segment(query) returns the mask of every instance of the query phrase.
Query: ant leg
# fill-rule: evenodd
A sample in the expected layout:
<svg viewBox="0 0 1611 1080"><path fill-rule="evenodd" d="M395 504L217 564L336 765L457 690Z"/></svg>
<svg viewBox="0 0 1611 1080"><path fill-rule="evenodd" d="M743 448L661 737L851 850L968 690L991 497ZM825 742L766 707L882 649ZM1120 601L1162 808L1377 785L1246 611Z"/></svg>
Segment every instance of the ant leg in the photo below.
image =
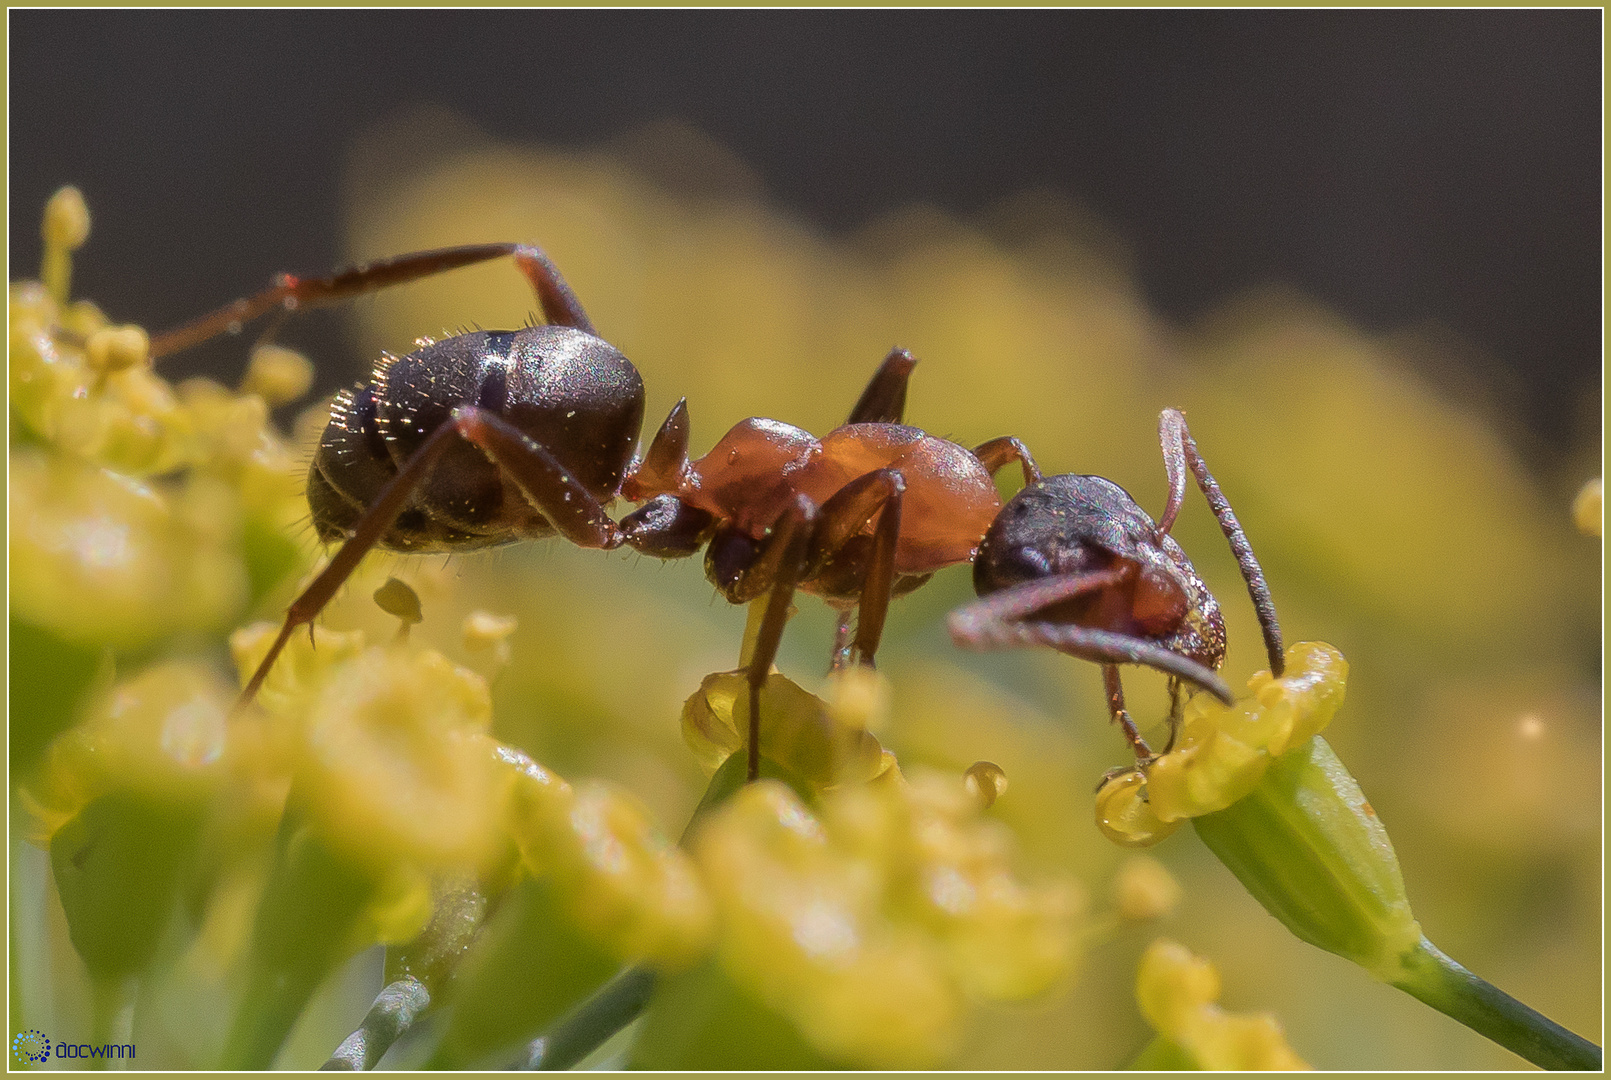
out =
<svg viewBox="0 0 1611 1080"><path fill-rule="evenodd" d="M280 273L272 286L152 338L151 355L153 359L176 353L227 332L237 332L242 326L275 309L288 312L324 305L510 254L533 287L546 320L592 333L596 333L577 299L550 260L538 249L525 245L501 243L458 246L404 255L368 263L320 278L306 278Z"/></svg>
<svg viewBox="0 0 1611 1080"><path fill-rule="evenodd" d="M1005 436L985 442L973 450L974 456L979 459L991 476L1014 459L1020 464L1026 487L1042 480L1042 473L1026 446L1017 437Z"/></svg>
<svg viewBox="0 0 1611 1080"><path fill-rule="evenodd" d="M769 595L748 668L749 705L746 782L758 780L760 763L760 696L778 652L795 588L804 575L811 538L819 510L807 496L798 494L774 523L761 556L746 574L756 574L770 580Z"/></svg>
<svg viewBox="0 0 1611 1080"><path fill-rule="evenodd" d="M1229 687L1217 674L1200 664L1143 638L1071 624L1024 620L1024 616L1077 595L1119 583L1123 572L1112 569L1033 580L1003 589L952 613L947 623L954 642L961 647L983 650L1017 647L1046 646L1072 656L1104 664L1129 663L1146 665L1209 691L1228 705L1234 700Z"/></svg>
<svg viewBox="0 0 1611 1080"><path fill-rule="evenodd" d="M613 550L626 539L599 499L540 444L495 413L472 404L456 408L452 415L453 426L465 439L478 447L515 482L530 502L546 516L561 535L580 547Z"/></svg>
<svg viewBox="0 0 1611 1080"><path fill-rule="evenodd" d="M815 533L808 573L814 572L863 529L876 513L878 517L859 600L859 613L853 649L860 663L872 667L886 619L895 579L895 560L905 489L904 477L895 469L881 469L853 480L823 504Z"/></svg>
<svg viewBox="0 0 1611 1080"><path fill-rule="evenodd" d="M1172 749L1178 736L1183 720L1183 709L1182 684L1178 678L1169 678L1168 683L1168 689L1170 696L1170 708L1168 717L1170 735L1162 753L1167 755Z"/></svg>
<svg viewBox="0 0 1611 1080"><path fill-rule="evenodd" d="M512 245L516 263L536 293L546 321L551 324L567 326L595 336L597 332L578 299L558 269L544 252L534 245Z"/></svg>
<svg viewBox="0 0 1611 1080"><path fill-rule="evenodd" d="M329 602L368 551L376 545L406 505L407 501L455 438L463 438L481 448L494 463L504 469L532 502L564 536L581 546L610 549L619 546L622 536L596 497L569 473L548 451L500 418L473 405L455 409L450 423L441 425L427 438L356 521L350 535L327 566L289 607L280 633L242 693L237 710L251 702L295 628L310 623Z"/></svg>
<svg viewBox="0 0 1611 1080"><path fill-rule="evenodd" d="M901 423L903 419L909 377L917 361L907 349L895 348L886 357L852 410L846 423Z"/></svg>
<svg viewBox="0 0 1611 1080"><path fill-rule="evenodd" d="M1119 669L1115 664L1103 664L1104 685L1112 719L1119 724L1139 763L1149 762L1154 756L1126 708Z"/></svg>
<svg viewBox="0 0 1611 1080"><path fill-rule="evenodd" d="M836 624L833 650L829 674L837 674L850 665L852 658L852 630L856 610L853 606L840 610Z"/></svg>
<svg viewBox="0 0 1611 1080"><path fill-rule="evenodd" d="M1168 532L1174 521L1184 497L1186 469L1190 470L1226 536L1248 589L1262 630L1272 674L1279 677L1284 672L1284 652L1281 633L1268 585L1243 529L1201 456L1187 426L1183 414L1176 409L1166 409L1161 413L1159 425L1160 441L1171 493L1159 525L1160 537Z"/></svg>

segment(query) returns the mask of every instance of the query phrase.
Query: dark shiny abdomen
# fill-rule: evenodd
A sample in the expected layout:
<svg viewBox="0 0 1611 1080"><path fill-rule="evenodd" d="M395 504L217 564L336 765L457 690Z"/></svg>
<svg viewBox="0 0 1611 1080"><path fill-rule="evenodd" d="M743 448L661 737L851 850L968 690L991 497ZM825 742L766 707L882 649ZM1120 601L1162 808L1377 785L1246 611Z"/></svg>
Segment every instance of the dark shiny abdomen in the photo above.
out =
<svg viewBox="0 0 1611 1080"><path fill-rule="evenodd" d="M599 338L564 326L539 326L516 331L480 331L447 338L399 358L384 357L375 367L369 383L339 395L309 471L308 496L315 527L323 541L344 540L364 510L424 441L461 406L475 405L501 416L545 448L603 503L614 499L636 446L645 401L641 377L627 358ZM461 439L446 450L379 544L398 551L462 550L551 535L554 529L479 448Z"/></svg>

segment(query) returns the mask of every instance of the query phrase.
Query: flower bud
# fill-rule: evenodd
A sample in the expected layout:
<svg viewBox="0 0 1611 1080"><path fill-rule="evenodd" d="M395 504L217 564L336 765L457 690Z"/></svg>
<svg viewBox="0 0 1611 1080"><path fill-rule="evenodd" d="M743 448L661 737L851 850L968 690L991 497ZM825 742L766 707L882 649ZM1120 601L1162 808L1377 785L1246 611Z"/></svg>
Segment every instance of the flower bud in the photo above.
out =
<svg viewBox="0 0 1611 1080"><path fill-rule="evenodd" d="M139 366L150 360L150 341L145 329L133 324L101 329L90 335L85 347L85 361L90 370L103 374L108 374Z"/></svg>
<svg viewBox="0 0 1611 1080"><path fill-rule="evenodd" d="M492 855L497 831L497 777L483 737L491 722L491 705L485 681L431 651L371 647L335 671L308 708L297 766L297 782L307 800L310 820L321 826L328 841L357 860L383 865L399 861L426 868L478 866Z"/></svg>
<svg viewBox="0 0 1611 1080"><path fill-rule="evenodd" d="M62 457L18 449L12 459L10 502L13 526L11 556L13 615L71 642L105 644L128 650L176 632L219 629L233 619L246 599L247 577L233 546L215 533L201 533L177 513L172 491Z"/></svg>
<svg viewBox="0 0 1611 1080"><path fill-rule="evenodd" d="M36 837L49 845L54 876L73 942L94 978L112 981L142 971L152 959L191 870L212 797L223 779L229 687L221 678L199 663L171 662L150 669L110 690L92 709L86 720L53 742L40 781L21 794L36 820Z"/></svg>
<svg viewBox="0 0 1611 1080"><path fill-rule="evenodd" d="M47 245L72 251L80 247L87 241L90 230L90 218L86 203L80 190L74 186L64 186L56 191L46 205L42 227L42 236Z"/></svg>
<svg viewBox="0 0 1611 1080"><path fill-rule="evenodd" d="M44 242L41 278L57 302L65 304L70 291L71 253L86 242L90 229L90 217L82 193L75 187L67 186L58 190L46 204L41 232Z"/></svg>
<svg viewBox="0 0 1611 1080"><path fill-rule="evenodd" d="M643 962L668 971L687 967L709 947L714 927L710 903L689 858L657 833L645 808L624 791L596 781L577 787L540 786L529 780L516 787L511 828L530 871L552 881L555 895L576 926L623 962Z"/></svg>
<svg viewBox="0 0 1611 1080"><path fill-rule="evenodd" d="M1310 1067L1288 1047L1281 1025L1271 1014L1232 1014L1217 1006L1221 983L1214 966L1177 943L1159 938L1145 952L1137 972L1137 1001L1145 1018L1167 1044L1167 1051L1155 1043L1134 1066L1138 1068L1188 1068L1218 1070L1292 1070ZM1157 1058L1174 1058L1166 1064Z"/></svg>
<svg viewBox="0 0 1611 1080"><path fill-rule="evenodd" d="M271 407L286 404L303 396L312 385L314 370L312 363L301 353L289 348L273 345L262 345L252 351L241 387L242 392L261 396Z"/></svg>
<svg viewBox="0 0 1611 1080"><path fill-rule="evenodd" d="M1146 856L1136 855L1126 859L1120 868L1113 884L1114 901L1120 918L1131 921L1150 921L1169 915L1178 905L1183 895L1180 884L1163 864L1157 860Z"/></svg>
<svg viewBox="0 0 1611 1080"><path fill-rule="evenodd" d="M115 791L131 792L164 803L200 803L208 799L223 778L230 692L227 683L210 669L197 663L178 661L157 665L116 686L92 707L87 718L53 742L39 781L23 789L22 797L34 812L37 838L45 841L93 800Z"/></svg>
<svg viewBox="0 0 1611 1080"><path fill-rule="evenodd" d="M1274 762L1254 791L1228 808L1193 820L1200 837L1256 898L1299 938L1357 963L1389 982L1397 971L1400 956L1416 948L1422 933L1411 911L1397 859L1387 833L1354 780L1323 739L1317 737Z"/></svg>
<svg viewBox="0 0 1611 1080"><path fill-rule="evenodd" d="M1341 705L1346 684L1347 663L1335 649L1322 643L1302 642L1287 649L1287 673L1278 679L1262 671L1248 681L1250 694L1228 707L1201 694L1188 703L1176 747L1146 768L1147 794L1153 812L1163 822L1175 821L1223 809L1253 790L1273 760L1323 729Z"/></svg>
<svg viewBox="0 0 1611 1080"><path fill-rule="evenodd" d="M836 684L827 703L774 671L761 690L761 752L764 759L782 766L786 774L799 777L815 791L840 783L866 781L883 771L882 747L863 725L874 716L873 710L887 707L887 694L862 675ZM706 767L713 772L731 755L744 753L748 736L749 686L745 672L710 674L684 705L682 721L685 740Z"/></svg>

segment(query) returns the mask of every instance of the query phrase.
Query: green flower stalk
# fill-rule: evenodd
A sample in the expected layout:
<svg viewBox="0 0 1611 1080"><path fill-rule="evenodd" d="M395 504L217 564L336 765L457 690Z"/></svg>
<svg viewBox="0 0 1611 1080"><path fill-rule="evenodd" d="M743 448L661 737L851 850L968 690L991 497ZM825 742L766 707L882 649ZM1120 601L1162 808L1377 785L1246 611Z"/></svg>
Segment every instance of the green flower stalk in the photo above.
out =
<svg viewBox="0 0 1611 1080"><path fill-rule="evenodd" d="M325 633L317 650L306 640L295 640L259 696L262 708L292 734L287 765L294 779L270 875L254 928L248 985L224 1052L225 1068L269 1067L306 1001L338 963L370 944L411 941L429 925L433 914L432 879L443 874L492 874L507 842L498 826L504 787L490 736L491 705L485 681L433 652L398 642L386 647L366 646L360 633ZM240 671L251 672L270 642L275 628L263 623L237 633L233 642Z"/></svg>
<svg viewBox="0 0 1611 1080"><path fill-rule="evenodd" d="M1388 835L1355 781L1322 738L1317 737L1276 761L1256 790L1231 807L1193 820L1199 835L1258 900L1298 937L1347 959L1541 1067L1551 1069L1600 1069L1601 1049L1468 972L1432 945L1413 916L1398 863Z"/></svg>
<svg viewBox="0 0 1611 1080"><path fill-rule="evenodd" d="M228 769L226 716L229 686L201 665L172 661L150 669L103 694L83 721L51 743L41 775L18 795L33 820L34 840L49 849L52 869L72 941L94 982L95 1033L110 1040L115 1019L131 1005L139 979L147 973L197 866L203 832Z"/></svg>

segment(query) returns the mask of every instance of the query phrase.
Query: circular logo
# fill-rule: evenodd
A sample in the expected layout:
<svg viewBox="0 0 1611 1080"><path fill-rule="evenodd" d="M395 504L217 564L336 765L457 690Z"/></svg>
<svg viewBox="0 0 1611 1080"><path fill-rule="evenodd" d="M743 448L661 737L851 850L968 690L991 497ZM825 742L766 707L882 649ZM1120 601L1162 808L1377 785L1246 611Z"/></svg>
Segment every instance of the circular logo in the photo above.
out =
<svg viewBox="0 0 1611 1080"><path fill-rule="evenodd" d="M20 1062L29 1062L41 1064L47 1061L51 1052L50 1040L41 1032L36 1029L30 1029L13 1036L13 1055Z"/></svg>

